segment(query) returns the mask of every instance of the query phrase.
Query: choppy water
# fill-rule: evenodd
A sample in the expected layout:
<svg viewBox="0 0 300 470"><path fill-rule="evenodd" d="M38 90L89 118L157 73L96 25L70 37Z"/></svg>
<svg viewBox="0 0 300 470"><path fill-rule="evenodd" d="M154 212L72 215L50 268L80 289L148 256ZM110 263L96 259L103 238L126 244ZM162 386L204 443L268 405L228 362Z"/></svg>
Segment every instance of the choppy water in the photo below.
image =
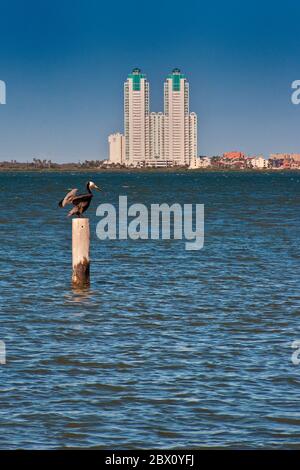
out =
<svg viewBox="0 0 300 470"><path fill-rule="evenodd" d="M8 364L0 366L0 448L54 448L77 447L100 448L191 448L214 447L248 448L271 447L300 448L300 367L291 362L291 343L300 337L300 262L299 233L300 173L257 174L251 173L154 173L48 174L44 173L12 174L0 173L0 184L2 203L0 218L1 242L0 299L0 338L6 342ZM130 202L205 203L205 249L191 252L184 251L184 241L118 241L100 242L95 235L97 201L117 202L119 194L127 195ZM70 288L71 232L70 221L56 205L67 187L82 187L88 178L102 185L106 194L97 195L89 212L92 230L92 280L90 290L75 291Z"/></svg>

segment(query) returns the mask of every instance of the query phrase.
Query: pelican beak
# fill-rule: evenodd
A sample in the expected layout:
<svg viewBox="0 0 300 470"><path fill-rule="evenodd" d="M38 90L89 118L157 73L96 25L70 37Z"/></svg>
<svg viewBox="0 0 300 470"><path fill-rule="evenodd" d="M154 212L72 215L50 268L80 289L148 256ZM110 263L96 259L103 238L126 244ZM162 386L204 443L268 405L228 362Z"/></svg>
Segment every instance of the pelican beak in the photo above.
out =
<svg viewBox="0 0 300 470"><path fill-rule="evenodd" d="M102 189L95 185L94 189L99 190L97 191L102 191Z"/></svg>

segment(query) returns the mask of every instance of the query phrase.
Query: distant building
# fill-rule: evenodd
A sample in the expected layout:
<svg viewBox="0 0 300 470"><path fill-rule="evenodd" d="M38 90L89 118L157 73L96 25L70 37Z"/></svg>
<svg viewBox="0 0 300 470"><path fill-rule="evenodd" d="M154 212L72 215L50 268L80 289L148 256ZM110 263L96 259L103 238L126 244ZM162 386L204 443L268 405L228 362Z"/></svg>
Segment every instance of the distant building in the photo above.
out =
<svg viewBox="0 0 300 470"><path fill-rule="evenodd" d="M196 113L192 112L189 116L189 161L190 163L192 159L197 158L197 148L198 144L197 139L197 117Z"/></svg>
<svg viewBox="0 0 300 470"><path fill-rule="evenodd" d="M125 160L125 139L124 135L119 133L114 133L116 134L111 134L108 139L109 145L109 163L112 164L123 164Z"/></svg>
<svg viewBox="0 0 300 470"><path fill-rule="evenodd" d="M285 154L270 154L269 161L269 163L270 167L274 169L282 167L285 158Z"/></svg>
<svg viewBox="0 0 300 470"><path fill-rule="evenodd" d="M191 169L196 169L200 168L200 166L199 162L200 158L194 157L195 158L191 158L190 163L188 168Z"/></svg>
<svg viewBox="0 0 300 470"><path fill-rule="evenodd" d="M164 148L164 114L161 112L156 113L151 111L150 116L150 160L154 160L155 165L155 160L163 160L165 155Z"/></svg>
<svg viewBox="0 0 300 470"><path fill-rule="evenodd" d="M294 162L299 162L300 164L300 154L290 154L291 157Z"/></svg>
<svg viewBox="0 0 300 470"><path fill-rule="evenodd" d="M169 160L164 160L166 159L160 160L158 159L154 161L149 161L146 165L146 166L151 167L160 168L173 167L173 161Z"/></svg>
<svg viewBox="0 0 300 470"><path fill-rule="evenodd" d="M203 157L201 158L197 157L193 157L191 160L189 167L189 169L196 169L203 168L207 168L212 165L211 158L207 157Z"/></svg>
<svg viewBox="0 0 300 470"><path fill-rule="evenodd" d="M241 152L235 151L231 151L233 152L226 152L223 154L223 158L225 159L232 160L244 159L245 158L245 154Z"/></svg>
<svg viewBox="0 0 300 470"><path fill-rule="evenodd" d="M291 154L292 160L291 164L291 168L295 168L300 169L300 154Z"/></svg>
<svg viewBox="0 0 300 470"><path fill-rule="evenodd" d="M189 84L185 76L181 73L179 69L175 68L168 76L164 85L164 98L165 132L165 158L171 160L178 165L188 165L196 153L197 156L197 118L194 112L192 117L189 113ZM191 132L190 125L192 126Z"/></svg>
<svg viewBox="0 0 300 470"><path fill-rule="evenodd" d="M124 83L124 116L125 138L125 163L128 165L132 164L135 165L141 161L145 161L149 159L149 83L146 78L139 68L135 68Z"/></svg>
<svg viewBox="0 0 300 470"><path fill-rule="evenodd" d="M270 160L282 160L286 159L290 157L290 155L286 153L278 153L274 154L270 154Z"/></svg>
<svg viewBox="0 0 300 470"><path fill-rule="evenodd" d="M192 159L197 157L197 115L189 112L189 85L185 76L176 68L168 75L164 85L164 112L150 113L149 102L149 82L139 68L134 68L124 84L124 121L125 155L122 161L127 166L162 166L177 165L189 165ZM111 161L116 160L113 156ZM115 151L111 152L115 156Z"/></svg>
<svg viewBox="0 0 300 470"><path fill-rule="evenodd" d="M212 165L212 159L209 157L202 157L204 158L200 158L199 161L200 167L205 168L206 168Z"/></svg>
<svg viewBox="0 0 300 470"><path fill-rule="evenodd" d="M269 161L262 156L258 156L256 157L252 157L250 160L251 166L252 168L261 169L269 168Z"/></svg>
<svg viewBox="0 0 300 470"><path fill-rule="evenodd" d="M300 168L300 154L277 153L275 154L271 154L269 159L271 167L280 169L280 168L284 169L293 168Z"/></svg>

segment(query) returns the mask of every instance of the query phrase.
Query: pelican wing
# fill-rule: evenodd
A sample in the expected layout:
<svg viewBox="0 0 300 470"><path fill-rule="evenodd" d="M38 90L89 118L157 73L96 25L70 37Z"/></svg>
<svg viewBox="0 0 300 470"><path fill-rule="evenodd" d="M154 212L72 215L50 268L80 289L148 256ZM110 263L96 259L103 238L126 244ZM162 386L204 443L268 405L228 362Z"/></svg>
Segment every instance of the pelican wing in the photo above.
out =
<svg viewBox="0 0 300 470"><path fill-rule="evenodd" d="M66 196L59 202L59 206L61 207L65 207L67 204L71 204L73 201L74 197L75 197L78 190L78 189L75 188L66 194Z"/></svg>
<svg viewBox="0 0 300 470"><path fill-rule="evenodd" d="M75 205L78 205L79 203L88 201L94 196L91 194L82 194L84 195L79 195L75 197L72 199L72 203Z"/></svg>

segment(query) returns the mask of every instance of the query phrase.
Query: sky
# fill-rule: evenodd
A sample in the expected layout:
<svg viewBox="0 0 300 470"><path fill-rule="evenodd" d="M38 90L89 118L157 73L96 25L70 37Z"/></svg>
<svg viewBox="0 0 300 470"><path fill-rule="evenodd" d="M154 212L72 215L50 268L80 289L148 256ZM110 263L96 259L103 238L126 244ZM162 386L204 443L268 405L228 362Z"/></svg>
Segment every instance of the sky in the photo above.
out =
<svg viewBox="0 0 300 470"><path fill-rule="evenodd" d="M190 110L198 114L198 154L203 155L219 155L226 151L239 150L251 155L278 152L300 152L300 107L291 103L291 83L300 78L300 37L299 32L300 2L292 0L282 2L229 0L209 2L200 0L135 2L88 0L0 0L0 80L5 81L7 89L7 103L0 106L0 160L30 161L34 158L46 158L58 162L104 159L108 156L107 136L111 133L123 130L123 83L133 67L140 67L150 82L150 111L163 111L163 83L166 76L175 67L179 67L190 83Z"/></svg>

